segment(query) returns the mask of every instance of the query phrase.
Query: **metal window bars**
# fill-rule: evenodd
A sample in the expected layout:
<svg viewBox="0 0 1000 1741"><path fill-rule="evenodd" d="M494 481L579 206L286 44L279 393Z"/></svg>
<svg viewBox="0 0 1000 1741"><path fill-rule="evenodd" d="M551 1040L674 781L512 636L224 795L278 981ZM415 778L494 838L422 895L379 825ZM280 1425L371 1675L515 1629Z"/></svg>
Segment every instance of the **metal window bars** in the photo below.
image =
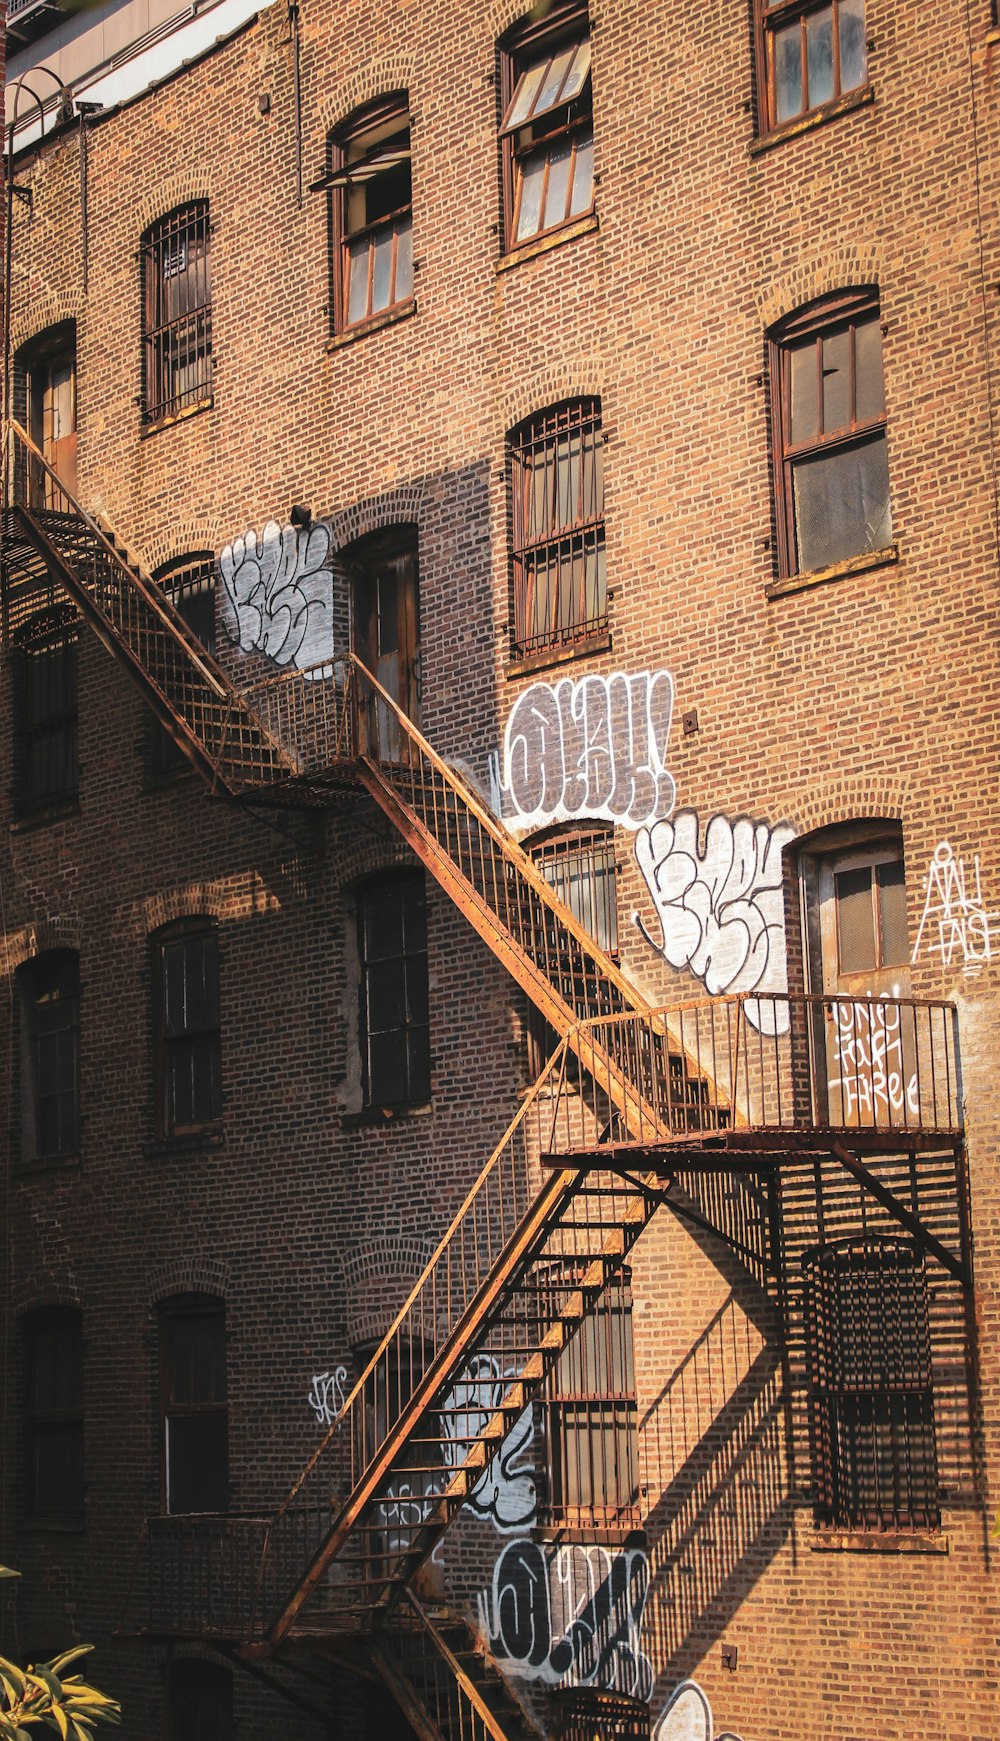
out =
<svg viewBox="0 0 1000 1741"><path fill-rule="evenodd" d="M582 399L562 405L531 418L514 432L510 441L512 520L512 564L515 655L522 657L582 641L607 629L607 596L604 542L603 440L598 402Z"/></svg>
<svg viewBox="0 0 1000 1741"><path fill-rule="evenodd" d="M212 340L209 259L210 232L208 202L196 201L175 210L152 227L141 240L144 324L142 409L144 423L151 424L181 413L210 398L212 385Z"/></svg>

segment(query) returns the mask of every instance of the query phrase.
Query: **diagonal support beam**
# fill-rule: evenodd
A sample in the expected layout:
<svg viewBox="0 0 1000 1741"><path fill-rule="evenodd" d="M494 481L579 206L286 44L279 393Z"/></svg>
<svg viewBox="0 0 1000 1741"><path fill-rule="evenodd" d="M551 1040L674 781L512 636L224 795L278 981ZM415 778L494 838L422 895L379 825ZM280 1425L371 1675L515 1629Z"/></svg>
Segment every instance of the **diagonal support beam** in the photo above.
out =
<svg viewBox="0 0 1000 1741"><path fill-rule="evenodd" d="M858 1158L846 1145L835 1138L829 1141L829 1151L851 1175L899 1224L910 1235L921 1250L933 1258L967 1289L972 1287L972 1279L968 1264L954 1256L919 1220Z"/></svg>

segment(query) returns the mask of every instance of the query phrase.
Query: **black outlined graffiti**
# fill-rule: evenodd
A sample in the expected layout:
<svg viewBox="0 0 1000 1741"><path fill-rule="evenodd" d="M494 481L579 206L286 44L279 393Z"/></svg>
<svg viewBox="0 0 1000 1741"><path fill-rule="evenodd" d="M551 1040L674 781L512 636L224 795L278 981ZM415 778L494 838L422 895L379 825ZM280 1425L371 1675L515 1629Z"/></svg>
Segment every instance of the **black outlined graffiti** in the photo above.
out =
<svg viewBox="0 0 1000 1741"><path fill-rule="evenodd" d="M224 586L223 615L228 634L244 653L256 648L280 666L290 665L301 670L315 667L332 658L332 574L326 565L330 546L330 530L320 522L302 530L268 520L259 536L253 528L224 548L218 563Z"/></svg>
<svg viewBox="0 0 1000 1741"><path fill-rule="evenodd" d="M676 796L675 782L664 766L673 708L674 688L671 673L661 671L632 674L594 675L532 684L516 701L507 720L502 751L506 817L519 827L532 828L580 817L603 818L634 830L671 812Z"/></svg>
<svg viewBox="0 0 1000 1741"><path fill-rule="evenodd" d="M776 826L742 817L732 821L718 814L709 821L701 853L697 812L686 810L638 831L634 851L658 915L662 942L654 939L638 915L635 920L646 939L675 969L689 968L711 993L783 993L787 985L781 854L796 832L787 822ZM785 1005L750 1001L744 1006L748 1019L767 1033L786 1030L789 1019Z"/></svg>
<svg viewBox="0 0 1000 1741"><path fill-rule="evenodd" d="M547 1550L534 1541L521 1539L509 1543L497 1559L490 1588L479 1595L479 1621L494 1654L521 1677L564 1686L593 1686L640 1699L649 1699L653 1685L652 1667L641 1647L641 1630L649 1583L648 1559L640 1549L615 1551L593 1544L566 1545Z"/></svg>
<svg viewBox="0 0 1000 1741"><path fill-rule="evenodd" d="M698 1683L687 1679L675 1687L662 1714L653 1731L651 1741L740 1741L740 1737L727 1730L715 1736L713 1714L708 1698Z"/></svg>
<svg viewBox="0 0 1000 1741"><path fill-rule="evenodd" d="M525 1408L506 1435L497 1454L466 1501L466 1507L494 1524L502 1534L529 1527L534 1520L538 1501L532 1460L533 1420L531 1405ZM503 1375L498 1361L488 1354L476 1356L457 1381L441 1412L442 1453L448 1468L456 1468L464 1459L470 1443L479 1436L500 1404L513 1375Z"/></svg>

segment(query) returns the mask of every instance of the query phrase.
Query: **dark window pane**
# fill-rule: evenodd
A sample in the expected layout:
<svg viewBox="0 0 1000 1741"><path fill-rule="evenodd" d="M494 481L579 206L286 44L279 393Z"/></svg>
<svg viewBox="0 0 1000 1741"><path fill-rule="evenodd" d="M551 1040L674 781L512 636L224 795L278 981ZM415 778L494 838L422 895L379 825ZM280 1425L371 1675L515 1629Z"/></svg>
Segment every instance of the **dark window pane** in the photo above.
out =
<svg viewBox="0 0 1000 1741"><path fill-rule="evenodd" d="M366 1105L386 1105L427 1099L430 1085L428 1020L429 1016L425 901L422 875L392 878L362 891L359 903L359 925L362 949L361 1015Z"/></svg>
<svg viewBox="0 0 1000 1741"><path fill-rule="evenodd" d="M396 1104L404 1102L407 1096L406 1051L405 1037L401 1028L384 1033L371 1035L369 1042L369 1070L370 1104Z"/></svg>
<svg viewBox="0 0 1000 1741"><path fill-rule="evenodd" d="M228 1503L228 1457L227 1420L224 1412L170 1416L166 1422L167 1468L167 1500L169 1513L208 1512L225 1511Z"/></svg>
<svg viewBox="0 0 1000 1741"><path fill-rule="evenodd" d="M839 966L843 973L863 971L876 967L875 916L874 912L871 867L866 866L859 869L837 874L835 878L839 943Z"/></svg>
<svg viewBox="0 0 1000 1741"><path fill-rule="evenodd" d="M898 861L880 865L877 870L881 912L881 939L882 965L903 965L909 960L909 954L906 915L906 900L903 862Z"/></svg>
<svg viewBox="0 0 1000 1741"><path fill-rule="evenodd" d="M170 1741L234 1741L232 1674L223 1666L201 1661L179 1661L175 1659L170 1666L170 1706L171 1726Z"/></svg>
<svg viewBox="0 0 1000 1741"><path fill-rule="evenodd" d="M884 433L856 446L796 462L793 468L795 519L799 567L803 571L814 570L868 551L885 548L891 539L887 454Z"/></svg>
<svg viewBox="0 0 1000 1741"><path fill-rule="evenodd" d="M83 1433L83 1351L81 1314L74 1308L48 1308L28 1316L22 1323L25 1417L25 1495L27 1514L36 1520L68 1524L82 1522L84 1505Z"/></svg>

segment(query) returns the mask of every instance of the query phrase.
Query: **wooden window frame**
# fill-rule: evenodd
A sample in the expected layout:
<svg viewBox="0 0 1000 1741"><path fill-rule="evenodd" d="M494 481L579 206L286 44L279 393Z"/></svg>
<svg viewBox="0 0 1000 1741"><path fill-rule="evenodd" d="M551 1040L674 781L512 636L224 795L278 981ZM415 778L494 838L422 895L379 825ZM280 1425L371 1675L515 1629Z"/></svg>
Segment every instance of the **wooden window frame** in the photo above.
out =
<svg viewBox="0 0 1000 1741"><path fill-rule="evenodd" d="M415 1011L410 1006L411 983L407 970L408 963L423 958L422 984L428 984L428 951L426 933L426 885L423 871L404 870L381 873L360 885L357 892L359 984L359 1035L362 1070L363 1106L367 1111L425 1105L431 1099L430 1032L430 1005L429 990L423 1008ZM383 957L377 963L369 959L366 943L367 902L393 889L398 889L404 915L403 949L397 957ZM389 1028L372 1030L370 1015L370 971L373 966L386 964L390 960L398 961L403 987L402 1003L405 1007L402 1022ZM378 1082L373 1079L371 1040L374 1034L400 1032L404 1038L406 1090L402 1098L387 1099L378 1092ZM405 920L407 890L411 892L423 913L424 944L422 948L408 949L406 945ZM426 1067L423 1075L420 1071L419 1039L414 1038L420 1032L426 1032Z"/></svg>
<svg viewBox="0 0 1000 1741"><path fill-rule="evenodd" d="M21 1161L73 1158L80 1152L80 990L79 953L71 950L51 950L27 960L17 970L18 1003L20 1019ZM68 1035L70 1084L58 1080L58 1073L41 1061L42 1042ZM43 1116L43 1102L49 1100L64 1101L67 1097L72 1101L67 1116L60 1109L55 1116L59 1129L56 1147L42 1143L42 1133L47 1120ZM44 1002L65 1016L59 1025L41 1022L38 1014Z"/></svg>
<svg viewBox="0 0 1000 1741"><path fill-rule="evenodd" d="M165 1516L222 1515L229 1510L230 1469L228 1419L228 1351L225 1301L218 1296L195 1293L173 1295L161 1302L158 1308L160 1486L161 1514ZM172 1503L170 1472L171 1453L169 1424L171 1420L204 1420L210 1418L223 1420L225 1452L219 1482L224 1503L209 1510L191 1512L178 1509ZM175 1364L174 1327L181 1322L212 1321L222 1333L221 1397L182 1401L176 1399L174 1393L174 1368Z"/></svg>
<svg viewBox="0 0 1000 1741"><path fill-rule="evenodd" d="M803 1255L811 1446L815 1522L819 1528L876 1534L939 1528L940 1501L927 1286L922 1256L909 1241L868 1235L816 1247ZM837 1266L874 1280L837 1295ZM891 1370L879 1371L879 1361L891 1356ZM912 1285L892 1284L906 1273Z"/></svg>
<svg viewBox="0 0 1000 1741"><path fill-rule="evenodd" d="M141 418L144 426L152 428L211 402L213 387L211 265L211 229L208 200L199 199L175 208L146 229L140 242L142 330ZM169 313L166 286L170 279L191 272L191 249L195 249L192 304L178 313ZM194 372L193 384L181 385L181 377L190 367ZM183 251L183 265L175 271L166 268Z"/></svg>
<svg viewBox="0 0 1000 1741"><path fill-rule="evenodd" d="M320 184L329 190L329 219L332 331L336 335L376 325L412 303L414 293L412 243L412 181L409 198L376 219L352 226L349 208L350 180L379 179L374 175L365 179L363 171L391 146L409 159L411 124L407 93L398 91L359 110L330 136L328 151L328 173ZM364 237L369 243L365 313L350 318L351 247ZM387 232L392 237L388 300L377 308L373 308L376 244ZM351 148L370 134L399 122L395 132L379 139L357 159L351 159ZM400 249L400 239L405 234L408 238L409 255Z"/></svg>
<svg viewBox="0 0 1000 1741"><path fill-rule="evenodd" d="M596 179L591 168L591 200L586 210L570 211L579 149L587 137L593 151L592 77L589 71L578 97L539 116L537 122L530 122L531 140L519 140L505 125L522 73L546 53L589 40L590 33L587 6L576 0L558 0L541 21L522 21L501 40L498 51L499 127L502 197L502 233L505 254L533 244L593 214L596 200ZM544 150L547 154L539 210L544 215L551 161L549 150L567 138L571 143L565 214L555 223L518 238L524 161ZM542 132L533 130L542 122Z"/></svg>
<svg viewBox="0 0 1000 1741"><path fill-rule="evenodd" d="M83 1354L82 1312L73 1306L48 1306L26 1312L20 1320L22 1356L24 1517L26 1522L39 1526L70 1529L83 1528L85 1512ZM38 1497L38 1454L39 1436L56 1433L76 1447L74 1457L79 1485L68 1492L61 1482L58 1499L54 1504ZM64 1359L69 1361L71 1374L75 1381L61 1404L40 1405L35 1401L39 1377L38 1344L43 1332L65 1337Z"/></svg>
<svg viewBox="0 0 1000 1741"><path fill-rule="evenodd" d="M158 930L152 937L154 1083L157 1137L168 1140L218 1131L222 1123L220 959L218 925L213 917L182 920ZM168 1032L167 1011L167 955L170 950L203 947L211 942L215 955L215 1007L203 1020L187 1022L172 1033ZM207 1061L211 1100L206 1116L185 1121L177 1118L175 1065L172 1060L181 1055L185 1046L196 1046L204 1068Z"/></svg>
<svg viewBox="0 0 1000 1741"><path fill-rule="evenodd" d="M563 653L608 633L608 598L605 560L604 441L600 399L580 398L560 402L523 420L508 434L507 459L511 509L511 555L510 562L512 654L515 659ZM579 503L583 509L592 495L594 509L573 520L559 520L551 491L559 491L559 447L577 440L579 455L568 462L578 474ZM533 532L531 521L537 508L536 478L541 463L547 507L551 512L552 525L540 534ZM538 629L538 575L544 575L553 594L543 627ZM596 610L587 615L588 570L593 563ZM570 611L565 610L565 589L571 589ZM592 475L587 474L588 454Z"/></svg>
<svg viewBox="0 0 1000 1741"><path fill-rule="evenodd" d="M211 551L200 551L176 558L155 570L152 577L209 654L214 655L216 648L216 599L217 575L215 557ZM153 713L148 711L145 756L148 777L155 782L192 769L184 753Z"/></svg>
<svg viewBox="0 0 1000 1741"><path fill-rule="evenodd" d="M868 88L867 44L867 18L864 25L866 45L864 77L857 83L842 89L839 18L842 0L753 0L754 36L757 74L759 129L762 136L835 108L842 100ZM777 95L775 77L775 37L777 30L790 24L800 19L802 30L802 76L803 106L796 114L777 119ZM832 9L833 69L834 90L832 95L815 104L808 101L808 64L805 40L805 21L808 16L827 9Z"/></svg>
<svg viewBox="0 0 1000 1741"><path fill-rule="evenodd" d="M28 817L65 809L79 800L78 729L77 616L71 607L57 605L32 615L17 632L14 648L15 729L14 804L18 817ZM53 764L62 775L53 776Z"/></svg>
<svg viewBox="0 0 1000 1741"><path fill-rule="evenodd" d="M608 1286L547 1380L543 1406L544 1428L549 1478L547 1517L550 1526L575 1533L623 1536L639 1526L638 1414L635 1381L632 1318L631 1273L626 1268ZM621 1387L601 1387L598 1374L589 1371L588 1343L591 1323L595 1339L603 1336L608 1371ZM580 1498L585 1461L592 1494L589 1502ZM566 1388L574 1374L582 1381L574 1389ZM610 1463L607 1455L609 1444L614 1447Z"/></svg>
<svg viewBox="0 0 1000 1741"><path fill-rule="evenodd" d="M818 572L847 558L833 558L831 562L802 567L795 513L794 469L805 462L850 451L888 437L882 365L882 414L859 421L857 417L856 329L880 318L879 290L874 285L840 292L805 306L781 322L768 336L768 375L771 393L772 455L779 578L791 578L801 573ZM846 329L850 334L851 371L849 388L851 423L807 442L794 444L791 439L791 356L812 338L816 341L820 402L822 408L822 341ZM888 546L871 544L862 555Z"/></svg>

